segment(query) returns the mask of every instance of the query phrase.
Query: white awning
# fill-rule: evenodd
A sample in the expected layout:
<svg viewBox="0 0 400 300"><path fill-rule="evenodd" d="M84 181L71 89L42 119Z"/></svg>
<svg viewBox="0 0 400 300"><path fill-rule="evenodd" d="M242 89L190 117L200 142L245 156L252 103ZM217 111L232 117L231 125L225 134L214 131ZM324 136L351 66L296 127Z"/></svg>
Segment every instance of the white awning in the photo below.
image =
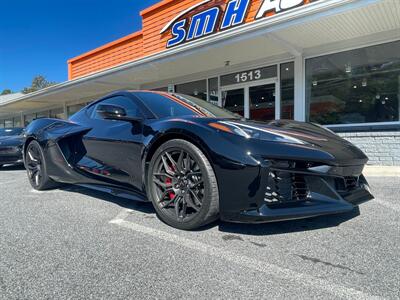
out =
<svg viewBox="0 0 400 300"><path fill-rule="evenodd" d="M58 104L61 106L65 103L76 101L89 101L113 91L123 89L139 89L156 82L170 82L175 78L180 78L199 73L209 74L215 72L224 72L226 61L230 62L230 69L248 67L250 62L259 63L265 61L290 59L296 56L307 56L334 51L338 51L361 45L376 43L400 39L400 0L322 0L312 4L235 28L135 61L78 79L62 83L52 87L14 99L0 103L0 118L30 110L41 110Z"/></svg>

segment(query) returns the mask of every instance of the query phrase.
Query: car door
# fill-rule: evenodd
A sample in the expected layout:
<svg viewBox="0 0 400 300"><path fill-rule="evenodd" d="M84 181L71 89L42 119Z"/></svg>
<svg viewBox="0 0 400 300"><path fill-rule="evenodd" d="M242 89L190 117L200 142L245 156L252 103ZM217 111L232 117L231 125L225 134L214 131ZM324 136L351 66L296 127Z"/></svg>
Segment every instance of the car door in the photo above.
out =
<svg viewBox="0 0 400 300"><path fill-rule="evenodd" d="M87 151L86 159L80 163L84 165L86 171L90 172L98 178L106 182L113 181L112 183L120 183L123 185L128 185L141 190L142 182L141 159L141 154L143 147L142 122L131 122L124 120L115 120L105 119L98 111L100 106L122 108L126 113L126 117L139 118L143 118L143 113L135 100L127 96L120 95L108 98L95 104L89 117L92 130L84 136L83 142Z"/></svg>

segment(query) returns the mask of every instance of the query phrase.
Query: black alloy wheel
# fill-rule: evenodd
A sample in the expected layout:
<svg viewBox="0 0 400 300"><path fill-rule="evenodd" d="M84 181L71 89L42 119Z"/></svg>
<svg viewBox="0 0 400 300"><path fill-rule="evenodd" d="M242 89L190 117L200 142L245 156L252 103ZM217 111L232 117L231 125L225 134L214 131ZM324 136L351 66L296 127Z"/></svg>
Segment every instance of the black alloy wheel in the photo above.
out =
<svg viewBox="0 0 400 300"><path fill-rule="evenodd" d="M42 149L40 145L37 141L32 141L28 146L26 151L25 160L25 164L27 171L29 181L32 187L37 190L44 190L54 188L57 184L48 177L44 161L44 157Z"/></svg>
<svg viewBox="0 0 400 300"><path fill-rule="evenodd" d="M189 230L202 226L215 220L218 215L218 190L215 175L209 162L203 153L195 145L183 140L172 140L161 146L154 155L151 163L148 182L150 189L150 197L160 218L169 225L181 229Z"/></svg>

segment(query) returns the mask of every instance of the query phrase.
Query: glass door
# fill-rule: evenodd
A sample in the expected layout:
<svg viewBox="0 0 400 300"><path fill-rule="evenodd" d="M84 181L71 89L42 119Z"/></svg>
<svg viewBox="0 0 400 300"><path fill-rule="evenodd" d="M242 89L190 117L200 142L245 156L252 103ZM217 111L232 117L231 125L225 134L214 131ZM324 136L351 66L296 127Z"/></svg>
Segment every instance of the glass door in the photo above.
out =
<svg viewBox="0 0 400 300"><path fill-rule="evenodd" d="M279 92L277 81L273 79L274 80L267 80L237 85L233 85L222 89L222 97L221 106L248 119L260 121L269 121L277 119L280 117Z"/></svg>
<svg viewBox="0 0 400 300"><path fill-rule="evenodd" d="M245 110L245 88L238 88L240 89L235 89L222 91L222 107L234 113L236 113L244 117L246 117Z"/></svg>
<svg viewBox="0 0 400 300"><path fill-rule="evenodd" d="M260 121L268 121L275 120L276 116L276 87L275 83L268 84L249 87L250 115L250 119Z"/></svg>

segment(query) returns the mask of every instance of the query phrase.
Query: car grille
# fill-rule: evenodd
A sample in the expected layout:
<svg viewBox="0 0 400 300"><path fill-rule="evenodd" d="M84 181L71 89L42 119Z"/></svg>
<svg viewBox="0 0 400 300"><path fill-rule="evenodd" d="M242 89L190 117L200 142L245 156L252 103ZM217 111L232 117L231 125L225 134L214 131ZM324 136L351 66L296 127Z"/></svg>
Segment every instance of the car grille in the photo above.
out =
<svg viewBox="0 0 400 300"><path fill-rule="evenodd" d="M268 178L268 183L266 189L264 200L269 206L273 206L287 204L291 204L301 202L307 200L309 194L309 190L306 182L303 175L286 172L276 171L270 171Z"/></svg>
<svg viewBox="0 0 400 300"><path fill-rule="evenodd" d="M306 200L307 196L308 196L309 192L304 176L296 174L292 178L292 195L294 200L295 198L295 201L302 201Z"/></svg>

